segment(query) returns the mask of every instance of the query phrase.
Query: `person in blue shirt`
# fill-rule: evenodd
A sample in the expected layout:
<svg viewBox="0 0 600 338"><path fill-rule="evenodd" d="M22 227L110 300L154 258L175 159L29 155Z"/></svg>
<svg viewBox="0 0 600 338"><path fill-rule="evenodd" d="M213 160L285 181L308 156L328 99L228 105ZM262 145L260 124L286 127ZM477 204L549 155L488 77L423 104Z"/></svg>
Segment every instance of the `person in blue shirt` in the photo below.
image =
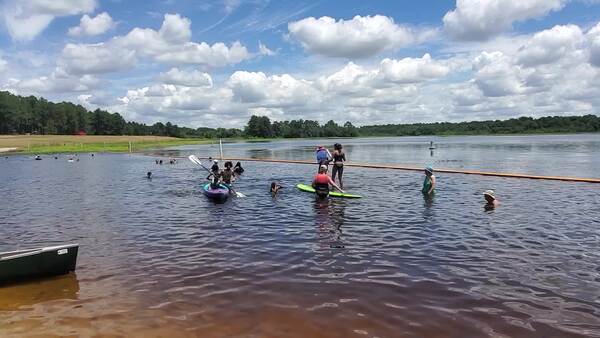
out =
<svg viewBox="0 0 600 338"><path fill-rule="evenodd" d="M328 165L332 158L331 154L327 148L323 146L318 146L316 152L316 157L319 168L323 165L328 166Z"/></svg>

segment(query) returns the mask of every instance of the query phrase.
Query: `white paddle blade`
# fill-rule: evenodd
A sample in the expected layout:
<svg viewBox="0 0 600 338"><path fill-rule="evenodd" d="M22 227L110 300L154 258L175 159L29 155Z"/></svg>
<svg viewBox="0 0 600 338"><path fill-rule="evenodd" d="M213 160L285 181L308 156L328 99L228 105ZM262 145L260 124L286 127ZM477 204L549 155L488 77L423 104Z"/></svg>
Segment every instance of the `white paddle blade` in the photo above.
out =
<svg viewBox="0 0 600 338"><path fill-rule="evenodd" d="M200 160L194 155L190 155L188 158L190 161L196 164L201 164Z"/></svg>

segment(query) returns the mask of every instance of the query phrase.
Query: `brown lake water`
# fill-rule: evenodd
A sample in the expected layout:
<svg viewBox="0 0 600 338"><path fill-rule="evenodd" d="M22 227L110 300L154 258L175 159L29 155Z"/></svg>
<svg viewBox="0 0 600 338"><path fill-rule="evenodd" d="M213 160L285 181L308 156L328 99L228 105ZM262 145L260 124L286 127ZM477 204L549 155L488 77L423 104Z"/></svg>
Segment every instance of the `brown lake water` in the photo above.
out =
<svg viewBox="0 0 600 338"><path fill-rule="evenodd" d="M215 156L219 147L208 145L156 152L154 156L117 154L79 154L80 162L68 163L65 156L34 161L30 155L0 158L0 252L73 241L81 244L76 274L0 287L0 337L55 336L232 337L600 337L600 185L441 174L434 199L424 199L420 192L422 173L348 168L344 175L347 190L365 196L358 200L331 199L320 201L295 189L294 184L311 181L315 166L248 162L235 188L248 197L231 199L223 204L213 204L202 195L199 188L207 174L187 160L173 165L155 165L156 154ZM429 138L360 139L342 140L351 161L517 172L592 177L600 177L600 135L500 137L437 137L435 154L429 153ZM227 156L311 159L315 143L333 144L334 140L225 144ZM481 192L487 189L495 189L502 204L494 210L485 210ZM275 199L268 193L269 182L275 180L286 186ZM155 173L152 181L144 178L147 171Z"/></svg>

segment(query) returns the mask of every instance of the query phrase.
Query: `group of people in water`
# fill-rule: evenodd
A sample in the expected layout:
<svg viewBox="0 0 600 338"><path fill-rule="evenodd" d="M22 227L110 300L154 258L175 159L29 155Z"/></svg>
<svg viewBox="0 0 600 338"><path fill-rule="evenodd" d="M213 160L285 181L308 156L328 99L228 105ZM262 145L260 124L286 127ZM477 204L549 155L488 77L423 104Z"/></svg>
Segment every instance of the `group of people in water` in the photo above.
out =
<svg viewBox="0 0 600 338"><path fill-rule="evenodd" d="M331 187L343 193L344 193L343 175L344 171L344 164L347 160L343 147L340 143L335 143L333 148L333 153L323 146L316 147L316 159L318 166L318 170L312 181L312 185L318 197L328 197ZM240 162L237 162L234 166L231 161L224 162L224 169L220 170L218 159L208 159L213 161L207 180L211 180L211 189L218 189L222 183L230 188L235 179L245 171ZM421 191L426 196L434 196L437 182L435 177L433 167L427 166L424 170L425 175ZM486 190L483 194L486 204L486 208L493 208L500 205L493 190ZM283 188L278 182L271 182L270 189L271 194L275 195ZM330 164L332 166L331 173L331 177L328 173ZM147 176L150 180L152 173L148 171ZM156 160L156 164L162 164L162 160ZM168 163L175 164L174 159Z"/></svg>
<svg viewBox="0 0 600 338"><path fill-rule="evenodd" d="M226 161L224 164L224 168L222 171L219 167L219 161L216 159L214 159L207 179L211 181L211 189L218 189L221 184L225 184L229 189L236 178L236 176L240 175L245 171L240 162L237 162L235 167L231 161Z"/></svg>
<svg viewBox="0 0 600 338"><path fill-rule="evenodd" d="M333 154L325 146L318 146L316 150L316 158L318 165L318 172L313 179L312 186L318 196L323 197L328 196L331 186L343 193L343 179L344 163L346 160L346 156L340 143L335 143ZM426 196L431 196L435 193L436 183L436 179L432 166L427 166L424 171L425 175L421 191ZM493 190L486 190L483 194L486 204L486 208L493 208L499 205L498 201ZM328 175L329 165L331 162L333 164L331 174L331 176ZM338 180L339 184L336 183L336 175ZM273 182L271 192L273 192Z"/></svg>

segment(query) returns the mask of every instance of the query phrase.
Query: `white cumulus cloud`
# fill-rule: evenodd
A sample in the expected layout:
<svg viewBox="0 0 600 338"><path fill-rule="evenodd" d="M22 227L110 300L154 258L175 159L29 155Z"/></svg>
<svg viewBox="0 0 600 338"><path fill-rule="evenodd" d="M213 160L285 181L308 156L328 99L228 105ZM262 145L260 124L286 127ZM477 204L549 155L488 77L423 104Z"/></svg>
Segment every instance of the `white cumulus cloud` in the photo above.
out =
<svg viewBox="0 0 600 338"><path fill-rule="evenodd" d="M93 12L97 5L97 0L29 0L25 1L15 0L8 0L4 2L1 11L9 34L14 40L25 41L31 40L37 36L48 27L49 24L57 17L75 15Z"/></svg>
<svg viewBox="0 0 600 338"><path fill-rule="evenodd" d="M370 57L388 49L396 49L419 41L431 35L431 31L418 32L406 26L396 24L392 18L380 15L373 16L356 16L349 20L337 20L326 16L318 18L311 17L289 23L288 28L290 36L300 41L304 48L311 52L334 57L357 58Z"/></svg>
<svg viewBox="0 0 600 338"><path fill-rule="evenodd" d="M11 87L18 93L29 94L27 93L44 94L60 94L68 92L84 92L98 88L100 81L99 79L91 75L77 76L70 75L60 68L56 68L49 76L42 76L34 78L13 81Z"/></svg>
<svg viewBox="0 0 600 338"><path fill-rule="evenodd" d="M97 44L67 44L63 50L59 61L59 65L72 74L94 74L114 72L129 69L135 65L136 59L135 51L124 49L112 48L105 43Z"/></svg>
<svg viewBox="0 0 600 338"><path fill-rule="evenodd" d="M463 40L482 41L506 31L512 27L513 22L544 16L550 12L561 9L568 0L521 0L517 1L511 0L457 0L455 9L445 14L443 20L446 31L452 36L458 39Z"/></svg>
<svg viewBox="0 0 600 338"><path fill-rule="evenodd" d="M517 55L518 62L526 66L533 66L551 63L556 61L568 54L573 53L584 40L584 36L580 28L575 25L568 25L566 26L556 26L551 29L542 31L535 34L525 45L521 47Z"/></svg>
<svg viewBox="0 0 600 338"><path fill-rule="evenodd" d="M486 96L491 97L498 97L524 93L525 89L524 76L521 68L513 64L510 58L501 52L483 52L473 61L473 69L475 72L474 78L477 85Z"/></svg>
<svg viewBox="0 0 600 338"><path fill-rule="evenodd" d="M82 36L91 36L103 34L115 26L115 24L109 13L103 12L92 18L86 14L80 20L80 26L72 27L68 30L68 34L75 37Z"/></svg>
<svg viewBox="0 0 600 338"><path fill-rule="evenodd" d="M597 67L600 67L600 23L599 23L594 27L587 33L587 37L589 42L590 52L590 58L589 60L591 64Z"/></svg>
<svg viewBox="0 0 600 338"><path fill-rule="evenodd" d="M187 71L176 68L172 68L167 72L160 74L159 78L162 82L166 84L179 85L191 87L212 87L213 83L212 79L210 75L204 72L197 70Z"/></svg>
<svg viewBox="0 0 600 338"><path fill-rule="evenodd" d="M148 28L134 28L127 35L115 37L105 42L96 44L68 44L64 49L59 61L66 69L71 70L75 73L94 73L111 72L131 68L139 58L148 58L153 61L175 65L180 64L186 64L210 67L219 67L238 63L251 57L245 46L237 41L228 46L220 41L211 45L204 42L191 42L191 20L176 14L166 14L159 31Z"/></svg>
<svg viewBox="0 0 600 338"><path fill-rule="evenodd" d="M255 72L237 71L232 74L227 82L227 86L231 89L235 100L246 103L259 103L265 106L289 107L290 106L302 106L318 97L318 93L312 86L310 81L295 78L288 74L267 76L264 72Z"/></svg>

